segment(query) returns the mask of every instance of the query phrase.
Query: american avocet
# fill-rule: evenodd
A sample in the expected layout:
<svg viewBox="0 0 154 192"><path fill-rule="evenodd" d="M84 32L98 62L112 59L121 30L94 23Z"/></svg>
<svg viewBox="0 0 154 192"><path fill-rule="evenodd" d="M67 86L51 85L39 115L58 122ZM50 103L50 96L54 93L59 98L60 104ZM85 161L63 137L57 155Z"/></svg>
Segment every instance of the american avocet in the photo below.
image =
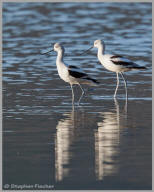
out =
<svg viewBox="0 0 154 192"><path fill-rule="evenodd" d="M57 56L56 62L58 73L61 79L70 84L72 91L72 104L74 104L74 97L73 86L74 84L78 84L80 87L82 91L82 93L78 102L79 105L81 99L84 94L84 91L82 87L81 88L81 84L88 84L94 86L100 83L96 80L92 78L87 74L84 72L79 68L75 66L71 65L67 65L63 62L64 52L65 51L63 46L59 43L55 43L54 45L54 49L49 51L45 53L42 54L44 54L48 53L52 51L56 51L58 53Z"/></svg>
<svg viewBox="0 0 154 192"><path fill-rule="evenodd" d="M123 56L118 55L114 55L104 54L105 50L105 43L103 41L99 40L95 40L94 43L95 44L86 51L84 53L95 47L98 48L98 52L97 55L98 59L103 66L108 70L114 72L116 72L117 76L117 84L114 95L114 99L116 97L117 89L118 91L119 82L119 78L118 74L120 73L124 81L126 93L126 98L127 96L127 82L126 82L124 77L123 72L125 72L133 70L142 70L146 69L146 67L137 65L137 64L133 62L128 59L121 57Z"/></svg>

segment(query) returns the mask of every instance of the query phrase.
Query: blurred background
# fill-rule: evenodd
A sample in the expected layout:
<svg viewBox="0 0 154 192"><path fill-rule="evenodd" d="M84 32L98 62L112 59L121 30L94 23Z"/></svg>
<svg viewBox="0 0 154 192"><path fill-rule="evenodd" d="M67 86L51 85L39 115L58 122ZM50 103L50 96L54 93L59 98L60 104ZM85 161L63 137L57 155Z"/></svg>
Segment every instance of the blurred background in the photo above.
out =
<svg viewBox="0 0 154 192"><path fill-rule="evenodd" d="M32 185L30 189L39 189L33 186L37 183L42 185L42 189L140 189L151 189L152 175L152 128L151 124L152 116L151 110L152 98L152 14L152 3L66 3L3 3L3 128L3 186L12 184L21 185L25 184ZM81 102L81 106L73 109L71 103L71 91L70 86L61 80L58 75L56 65L56 53L41 56L41 53L50 50L55 42L60 42L65 48L66 57L64 59L67 64L75 65L81 67L89 74L100 81L101 85L91 90L85 86L86 94ZM90 47L95 39L103 39L106 44L106 53L123 55L140 65L149 68L145 71L137 71L125 73L128 83L128 102L126 104L124 86L122 80L117 94L118 98L114 102L113 97L116 84L116 74L108 71L101 66L97 59L97 50L92 50L87 54L80 56L82 52ZM80 96L80 89L74 85L76 103Z"/></svg>

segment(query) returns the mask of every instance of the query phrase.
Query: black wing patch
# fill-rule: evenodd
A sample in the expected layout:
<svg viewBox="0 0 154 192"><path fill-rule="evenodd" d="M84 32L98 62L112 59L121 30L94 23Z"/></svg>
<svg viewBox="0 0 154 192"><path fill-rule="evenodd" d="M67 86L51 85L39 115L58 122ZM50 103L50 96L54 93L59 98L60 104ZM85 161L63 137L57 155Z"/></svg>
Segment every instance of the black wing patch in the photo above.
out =
<svg viewBox="0 0 154 192"><path fill-rule="evenodd" d="M130 62L119 60L120 61L116 60L113 59L123 58L123 57L119 55L115 55L110 57L112 62L116 65L121 65L125 66L134 65L134 63L130 61Z"/></svg>
<svg viewBox="0 0 154 192"><path fill-rule="evenodd" d="M96 80L90 77L88 77L88 75L84 73L76 71L70 70L68 70L68 71L71 76L76 78L80 78L92 81L97 84L98 84L100 83Z"/></svg>
<svg viewBox="0 0 154 192"><path fill-rule="evenodd" d="M70 70L68 70L69 74L73 77L78 78L86 77L88 75L86 74L81 72Z"/></svg>
<svg viewBox="0 0 154 192"><path fill-rule="evenodd" d="M121 65L125 66L134 65L134 63L132 62L118 61L110 60L116 65Z"/></svg>

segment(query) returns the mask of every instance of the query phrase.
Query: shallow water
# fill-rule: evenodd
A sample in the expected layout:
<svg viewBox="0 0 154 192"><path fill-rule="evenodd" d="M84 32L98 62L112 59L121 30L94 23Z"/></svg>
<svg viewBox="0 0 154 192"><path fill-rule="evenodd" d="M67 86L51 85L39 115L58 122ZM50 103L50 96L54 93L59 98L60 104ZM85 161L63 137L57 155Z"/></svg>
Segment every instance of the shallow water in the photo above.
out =
<svg viewBox="0 0 154 192"><path fill-rule="evenodd" d="M152 51L152 32L151 3L3 3L3 187L10 189L18 189L20 184L23 189L141 189L152 189L152 183L152 115L151 108L152 100L151 75ZM86 72L100 81L101 85L92 89L85 86L86 94L79 107L72 108L70 86L59 78L55 64L56 54L44 55L39 54L49 49L56 41L63 43L66 53L65 61L69 64L76 65L83 68ZM117 100L112 99L116 83L116 75L106 70L98 63L95 49L82 56L78 55L91 46L94 40L101 38L106 42L106 53L121 54L148 68L146 71L127 72L126 76L128 83L128 104L125 100L123 81L119 87ZM79 87L74 86L76 103L81 93Z"/></svg>

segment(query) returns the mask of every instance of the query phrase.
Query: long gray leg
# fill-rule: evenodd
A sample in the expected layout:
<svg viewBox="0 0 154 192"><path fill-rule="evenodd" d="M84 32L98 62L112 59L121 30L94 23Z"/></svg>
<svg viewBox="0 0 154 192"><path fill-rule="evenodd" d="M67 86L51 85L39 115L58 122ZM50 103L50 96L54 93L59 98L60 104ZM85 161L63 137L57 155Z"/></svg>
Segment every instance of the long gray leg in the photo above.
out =
<svg viewBox="0 0 154 192"><path fill-rule="evenodd" d="M80 84L78 82L78 84L80 87L82 91L82 93L79 99L78 104L79 105L82 98L85 92L84 91Z"/></svg>
<svg viewBox="0 0 154 192"><path fill-rule="evenodd" d="M74 105L74 93L72 84L70 84L72 91L72 105Z"/></svg>
<svg viewBox="0 0 154 192"><path fill-rule="evenodd" d="M128 98L127 91L127 82L124 77L123 73L122 72L120 73L124 81L125 86L126 98L127 99Z"/></svg>
<svg viewBox="0 0 154 192"><path fill-rule="evenodd" d="M114 95L114 99L116 96L116 95L118 88L119 84L119 80L118 71L117 73L117 84Z"/></svg>

